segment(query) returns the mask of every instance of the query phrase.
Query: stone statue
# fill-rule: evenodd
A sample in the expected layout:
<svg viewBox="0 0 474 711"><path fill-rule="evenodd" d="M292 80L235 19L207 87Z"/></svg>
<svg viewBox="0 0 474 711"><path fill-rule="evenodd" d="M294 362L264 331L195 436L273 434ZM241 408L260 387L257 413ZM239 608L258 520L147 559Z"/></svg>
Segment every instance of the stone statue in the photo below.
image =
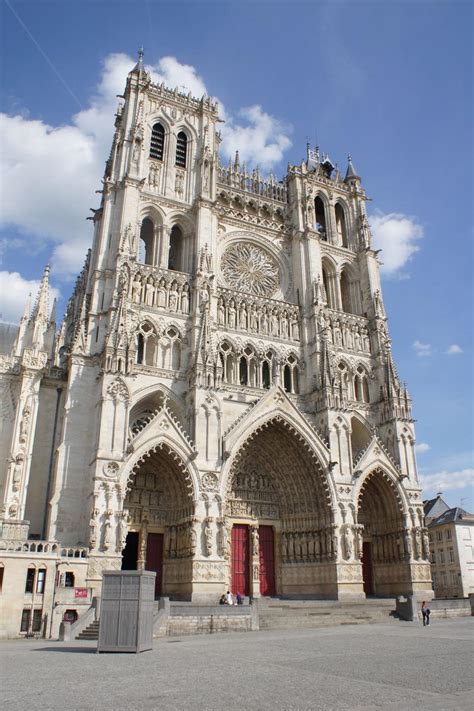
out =
<svg viewBox="0 0 474 711"><path fill-rule="evenodd" d="M137 304L139 304L141 300L141 290L142 286L139 272L134 277L132 284L132 301Z"/></svg>
<svg viewBox="0 0 474 711"><path fill-rule="evenodd" d="M212 527L211 525L213 520L214 519L210 518L205 519L204 530L205 548L205 552L206 556L210 556L212 553Z"/></svg>
<svg viewBox="0 0 474 711"><path fill-rule="evenodd" d="M225 312L224 305L222 297L219 297L217 306L218 320L218 324L220 325L224 325L225 321Z"/></svg>
<svg viewBox="0 0 474 711"><path fill-rule="evenodd" d="M99 515L99 509L94 508L91 515L89 526L89 549L92 550L96 547L97 541L97 534L98 526L97 519Z"/></svg>
<svg viewBox="0 0 474 711"><path fill-rule="evenodd" d="M31 416L31 410L27 402L23 410L22 417L20 425L20 432L19 441L22 443L26 442L28 435L29 424Z"/></svg>
<svg viewBox="0 0 474 711"><path fill-rule="evenodd" d="M188 314L189 312L189 287L188 283L183 284L183 288L181 296L181 309L182 313Z"/></svg>
<svg viewBox="0 0 474 711"><path fill-rule="evenodd" d="M165 278L161 278L158 285L157 294L157 306L161 308L166 307L166 283L164 279Z"/></svg>
<svg viewBox="0 0 474 711"><path fill-rule="evenodd" d="M259 535L258 528L256 527L252 527L251 529L252 551L252 555L255 557L259 555Z"/></svg>
<svg viewBox="0 0 474 711"><path fill-rule="evenodd" d="M152 306L154 302L154 297L155 289L152 276L147 279L145 286L145 302L147 306Z"/></svg>
<svg viewBox="0 0 474 711"><path fill-rule="evenodd" d="M178 297L178 293L176 289L176 285L177 284L173 283L169 294L169 310L175 312L177 311Z"/></svg>

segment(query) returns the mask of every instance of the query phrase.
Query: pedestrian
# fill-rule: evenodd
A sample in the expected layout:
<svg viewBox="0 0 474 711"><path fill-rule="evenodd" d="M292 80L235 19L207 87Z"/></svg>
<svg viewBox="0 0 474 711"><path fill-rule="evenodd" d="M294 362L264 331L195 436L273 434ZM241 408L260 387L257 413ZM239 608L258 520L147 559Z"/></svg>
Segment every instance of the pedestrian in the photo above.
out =
<svg viewBox="0 0 474 711"><path fill-rule="evenodd" d="M233 605L233 600L232 593L229 591L227 591L226 598L226 604L229 605Z"/></svg>
<svg viewBox="0 0 474 711"><path fill-rule="evenodd" d="M238 605L242 605L243 603L242 597L239 591L238 590L236 597L236 604Z"/></svg>
<svg viewBox="0 0 474 711"><path fill-rule="evenodd" d="M421 607L422 616L423 620L423 626L428 626L429 624L430 612L429 606L428 608L426 601L423 601Z"/></svg>

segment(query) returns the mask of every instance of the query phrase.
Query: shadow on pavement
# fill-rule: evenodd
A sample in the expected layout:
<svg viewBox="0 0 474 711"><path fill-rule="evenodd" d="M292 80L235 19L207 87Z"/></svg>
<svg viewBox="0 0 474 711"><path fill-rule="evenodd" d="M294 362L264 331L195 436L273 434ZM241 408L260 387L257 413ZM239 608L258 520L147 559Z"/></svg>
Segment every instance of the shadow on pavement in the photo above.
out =
<svg viewBox="0 0 474 711"><path fill-rule="evenodd" d="M31 651L36 652L52 652L75 653L79 653L86 654L93 653L95 654L97 650L96 647L44 647L31 650Z"/></svg>

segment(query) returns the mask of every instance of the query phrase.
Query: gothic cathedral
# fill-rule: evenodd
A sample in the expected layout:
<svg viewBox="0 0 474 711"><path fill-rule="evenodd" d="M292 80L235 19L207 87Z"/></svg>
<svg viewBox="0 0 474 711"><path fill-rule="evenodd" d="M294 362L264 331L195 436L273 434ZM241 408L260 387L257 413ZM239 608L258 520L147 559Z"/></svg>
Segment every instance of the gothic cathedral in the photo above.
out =
<svg viewBox="0 0 474 711"><path fill-rule="evenodd" d="M343 178L325 154L308 149L306 161L291 167L280 182L240 163L238 154L227 166L219 162L218 108L209 97L199 100L152 82L140 59L128 78L102 185L100 208L93 211L94 241L58 332L48 306L48 267L33 309L27 306L10 352L0 356L1 420L1 465L0 563L7 634L13 636L46 623L53 633L61 616L99 592L103 570L144 568L156 571L156 595L192 601L215 601L228 589L247 595L344 599L428 592L431 588L428 543L414 451L415 438L410 396L400 381L391 353L376 253L372 248L363 187L350 158Z"/></svg>

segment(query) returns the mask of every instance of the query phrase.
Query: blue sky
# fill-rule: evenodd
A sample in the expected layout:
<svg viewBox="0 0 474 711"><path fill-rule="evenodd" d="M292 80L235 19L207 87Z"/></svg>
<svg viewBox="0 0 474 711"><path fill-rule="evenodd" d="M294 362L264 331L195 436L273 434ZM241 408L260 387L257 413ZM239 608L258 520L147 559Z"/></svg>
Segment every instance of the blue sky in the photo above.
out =
<svg viewBox="0 0 474 711"><path fill-rule="evenodd" d="M155 0L0 0L2 19L1 93L2 129L0 246L2 287L0 311L4 320L17 320L28 291L34 289L45 262L52 261L52 281L63 307L91 239L91 223L85 221L89 207L97 207L99 182L113 131L113 114L129 68L140 45L155 76L217 97L225 113L224 153L239 147L247 159L282 177L287 165L304 159L306 141L316 142L344 169L349 151L369 196L373 228L384 265L384 294L397 365L412 394L417 425L418 461L427 496L443 490L447 502L474 510L472 439L472 152L472 3L455 1L369 2L227 1L163 2Z"/></svg>

